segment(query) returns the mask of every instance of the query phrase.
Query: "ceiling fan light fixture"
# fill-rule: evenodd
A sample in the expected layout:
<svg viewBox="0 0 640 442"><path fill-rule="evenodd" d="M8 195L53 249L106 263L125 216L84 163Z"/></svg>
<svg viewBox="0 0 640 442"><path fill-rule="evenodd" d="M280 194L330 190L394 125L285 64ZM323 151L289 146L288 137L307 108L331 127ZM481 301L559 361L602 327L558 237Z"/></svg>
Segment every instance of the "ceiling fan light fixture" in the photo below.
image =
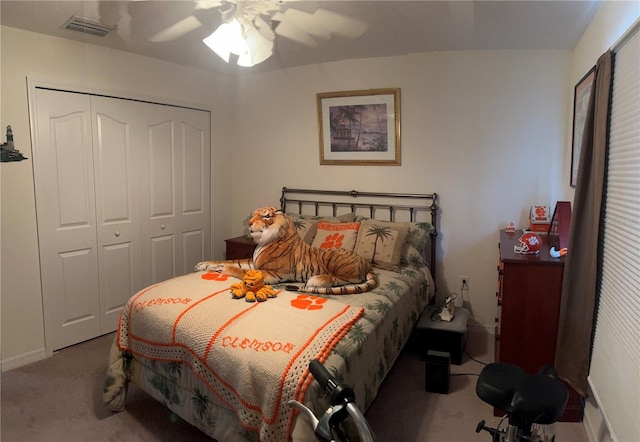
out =
<svg viewBox="0 0 640 442"><path fill-rule="evenodd" d="M242 28L238 20L234 18L230 22L221 24L211 35L202 40L206 45L219 56L228 63L231 52L237 55L243 55L248 52L248 48L242 32Z"/></svg>
<svg viewBox="0 0 640 442"><path fill-rule="evenodd" d="M250 67L263 62L271 56L273 52L273 38L270 39L252 25L245 26L246 42L248 50L246 54L240 55L237 63L241 66Z"/></svg>
<svg viewBox="0 0 640 442"><path fill-rule="evenodd" d="M237 64L248 68L264 61L272 55L273 45L273 38L269 39L269 34L265 37L264 33L259 31L249 22L241 24L237 18L233 18L232 20L219 26L217 30L203 40L206 45L219 56L228 63L230 58L231 53L239 56Z"/></svg>

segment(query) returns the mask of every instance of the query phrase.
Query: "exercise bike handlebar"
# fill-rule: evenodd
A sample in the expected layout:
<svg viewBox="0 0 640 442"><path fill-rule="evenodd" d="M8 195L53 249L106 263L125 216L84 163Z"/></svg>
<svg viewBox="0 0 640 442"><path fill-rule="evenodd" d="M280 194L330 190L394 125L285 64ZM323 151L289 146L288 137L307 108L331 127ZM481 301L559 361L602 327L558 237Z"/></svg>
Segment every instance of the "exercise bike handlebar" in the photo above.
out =
<svg viewBox="0 0 640 442"><path fill-rule="evenodd" d="M309 369L314 378L325 392L330 395L332 394L337 385L335 381L330 374L322 364L319 360L315 359L309 363Z"/></svg>
<svg viewBox="0 0 640 442"><path fill-rule="evenodd" d="M292 400L289 404L306 414L309 418L312 424L316 436L325 441L333 441L331 428L338 425L345 418L347 413L352 418L358 430L361 442L373 442L375 439L366 419L355 404L355 395L351 387L347 385L337 383L320 361L313 359L309 365L309 369L314 378L329 397L330 405L322 418L317 419L311 410L299 402Z"/></svg>

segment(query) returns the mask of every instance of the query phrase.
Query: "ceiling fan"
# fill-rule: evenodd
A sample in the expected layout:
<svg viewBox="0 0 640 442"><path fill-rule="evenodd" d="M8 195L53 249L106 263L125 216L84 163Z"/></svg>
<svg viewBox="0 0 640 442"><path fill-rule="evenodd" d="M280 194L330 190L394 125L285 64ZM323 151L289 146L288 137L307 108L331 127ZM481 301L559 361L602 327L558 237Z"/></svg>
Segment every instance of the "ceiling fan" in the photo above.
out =
<svg viewBox="0 0 640 442"><path fill-rule="evenodd" d="M312 12L307 12L293 7L294 2L282 0L247 1L239 0L196 0L194 10L219 9L223 24L212 34L203 40L211 49L228 62L230 52L240 55L238 63L243 66L251 66L267 59L272 53L274 40L277 36L289 39L309 47L318 47L318 40L327 40L334 34L349 38L356 38L362 36L368 28L366 22L321 7ZM152 35L149 40L153 42L165 42L177 39L203 26L195 15L191 15ZM237 45L245 45L237 50L228 46L232 34L240 36L242 41L238 40Z"/></svg>

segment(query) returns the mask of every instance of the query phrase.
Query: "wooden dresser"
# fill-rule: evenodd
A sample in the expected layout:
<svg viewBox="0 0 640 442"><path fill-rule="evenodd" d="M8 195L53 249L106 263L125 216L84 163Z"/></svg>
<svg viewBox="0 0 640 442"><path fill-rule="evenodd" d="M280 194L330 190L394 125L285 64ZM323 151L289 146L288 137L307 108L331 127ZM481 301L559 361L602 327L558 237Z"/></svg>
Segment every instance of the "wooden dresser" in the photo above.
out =
<svg viewBox="0 0 640 442"><path fill-rule="evenodd" d="M530 373L536 372L543 364L554 364L561 299L564 264L565 258L552 258L549 253L550 247L546 235L541 235L543 242L542 250L536 255L523 255L514 252L514 245L518 244L522 231L507 233L503 229L500 233L498 275L497 308L495 343L495 361L519 365ZM569 400L561 422L578 422L582 420L583 411L582 398L569 387ZM503 414L496 411L496 415Z"/></svg>
<svg viewBox="0 0 640 442"><path fill-rule="evenodd" d="M256 246L252 240L245 235L225 240L226 246L226 259L231 260L249 258L253 257L253 253Z"/></svg>

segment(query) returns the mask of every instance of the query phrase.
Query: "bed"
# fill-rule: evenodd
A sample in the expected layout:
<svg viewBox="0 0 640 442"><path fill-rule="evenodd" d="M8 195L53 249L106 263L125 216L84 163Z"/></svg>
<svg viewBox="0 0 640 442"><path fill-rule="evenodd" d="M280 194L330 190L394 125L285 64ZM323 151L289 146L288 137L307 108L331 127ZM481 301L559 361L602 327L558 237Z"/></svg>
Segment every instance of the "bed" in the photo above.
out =
<svg viewBox="0 0 640 442"><path fill-rule="evenodd" d="M110 351L103 396L106 407L115 412L125 409L127 387L130 382L162 403L182 418L218 441L316 441L307 419L287 406L288 399L297 399L322 416L328 401L307 370L310 359L320 359L335 379L353 386L359 409L366 411L375 398L380 386L412 332L421 312L435 298L436 252L438 195L292 189L284 187L279 205L293 220L303 241L313 245L324 234L344 233L346 247L360 253L369 253L374 242L375 269L379 284L373 291L353 295L315 296L288 290L285 285L276 285L277 296L259 304L231 298L229 285L238 281L213 272L195 272L153 285L132 296L122 312L117 333Z"/></svg>

